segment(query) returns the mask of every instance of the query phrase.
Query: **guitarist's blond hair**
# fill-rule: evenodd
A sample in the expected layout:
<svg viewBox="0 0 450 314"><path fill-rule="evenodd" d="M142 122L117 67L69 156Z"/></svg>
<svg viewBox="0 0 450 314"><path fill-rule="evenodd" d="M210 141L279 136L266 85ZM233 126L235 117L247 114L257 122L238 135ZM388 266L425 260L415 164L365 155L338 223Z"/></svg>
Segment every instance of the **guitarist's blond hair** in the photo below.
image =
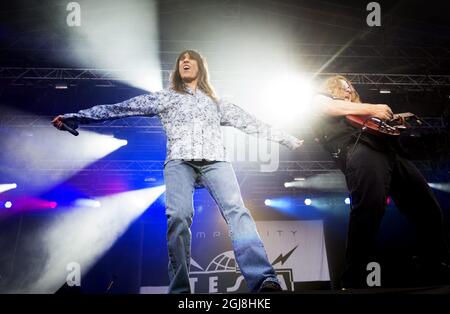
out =
<svg viewBox="0 0 450 314"><path fill-rule="evenodd" d="M360 103L361 101L359 95L355 89L350 81L350 80L343 76L339 75L335 75L335 76L330 77L327 79L325 81L322 85L321 91L334 97L339 98L344 98L344 90L342 89L342 85L341 81L345 81L350 86L351 90L351 101Z"/></svg>

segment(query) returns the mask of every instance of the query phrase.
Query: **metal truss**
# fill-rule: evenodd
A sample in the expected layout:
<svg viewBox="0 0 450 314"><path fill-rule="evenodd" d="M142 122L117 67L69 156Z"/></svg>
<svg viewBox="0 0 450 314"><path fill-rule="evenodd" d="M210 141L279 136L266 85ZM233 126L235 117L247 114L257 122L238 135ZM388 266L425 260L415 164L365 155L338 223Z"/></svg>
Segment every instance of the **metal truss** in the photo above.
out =
<svg viewBox="0 0 450 314"><path fill-rule="evenodd" d="M10 67L0 67L0 80L4 80L8 81L10 85L37 85L56 86L62 83L70 85L80 83L84 81L89 81L100 87L112 87L123 84L119 83L133 71L125 70L103 69L52 68L32 68ZM446 87L450 87L450 75L425 75L403 74L354 73L321 73L317 74L311 73L301 73L306 76L310 76L323 77L333 75L344 75L350 79L355 85L368 85L377 87L414 88L423 89L427 88ZM170 70L162 70L163 77L169 78Z"/></svg>
<svg viewBox="0 0 450 314"><path fill-rule="evenodd" d="M57 171L78 172L90 173L95 172L100 172L104 174L132 173L135 175L143 175L156 172L163 172L164 160L100 160L86 168L81 168L79 160L44 160L39 163L40 168L33 167L33 163L25 165L26 169L17 169L20 170L41 172L45 173ZM276 172L281 176L308 176L321 173L339 173L339 170L333 161L327 159L324 154L320 155L321 150L315 149L320 146L309 139L308 150L302 156L303 160L280 160ZM136 129L147 130L156 133L163 133L163 129L158 119L151 119L139 117L107 121L90 125L84 125L83 128L88 128L100 130L110 129L119 131ZM6 115L0 117L0 128L14 132L14 129L26 129L32 131L33 128L50 128L51 116L36 116ZM234 162L233 165L236 172L241 174L254 174L260 176L266 176L277 175L274 173L261 171L263 164L252 162ZM445 128L445 121L440 118L423 118L427 123L424 128L437 128L441 129ZM433 171L433 166L431 161L415 161L418 168L422 171ZM302 129L301 132L306 140L310 138L311 133L309 129Z"/></svg>
<svg viewBox="0 0 450 314"><path fill-rule="evenodd" d="M83 125L82 127L91 129L112 128L139 128L150 129L156 132L164 132L161 124L158 119L151 119L144 117L133 117L131 118L114 120L110 121L105 121L92 124ZM23 128L34 128L49 127L51 120L55 117L51 116L14 115L4 115L0 117L0 127ZM421 117L427 123L419 128L445 128L446 126L444 119L439 117ZM309 134L310 130L308 127L295 130L305 134Z"/></svg>
<svg viewBox="0 0 450 314"><path fill-rule="evenodd" d="M100 160L86 168L79 168L80 160L47 160L43 163L40 163L41 167L37 169L30 165L22 171L64 171L103 172L107 173L116 172L131 172L135 173L146 172L163 172L164 160ZM338 170L332 161L280 161L277 172L305 172L309 173L320 172L338 172ZM268 172L261 172L260 164L256 163L244 163L240 162L233 165L236 172L250 172L254 173L271 174Z"/></svg>
<svg viewBox="0 0 450 314"><path fill-rule="evenodd" d="M298 172L305 173L312 173L335 172L339 171L336 167L334 161L280 161L276 170L277 172L292 173ZM249 172L266 174L270 174L270 172L261 172L261 164L257 163L244 162L233 163L234 168L236 172Z"/></svg>
<svg viewBox="0 0 450 314"><path fill-rule="evenodd" d="M78 172L91 172L114 173L121 173L125 172L132 173L141 173L162 172L164 165L164 160L99 160L87 167L81 167L77 166L83 161L77 160L46 160L41 163L40 169L35 168L32 166L25 166L24 170L28 171L49 172L57 171ZM87 161L83 164L89 164Z"/></svg>
<svg viewBox="0 0 450 314"><path fill-rule="evenodd" d="M146 128L163 132L162 126L158 119L151 119L144 117L131 117L133 118L115 120L100 122L90 125L83 125L83 128ZM16 115L5 115L0 117L0 127L29 128L48 128L50 125L50 121L55 117L49 116L38 116Z"/></svg>
<svg viewBox="0 0 450 314"><path fill-rule="evenodd" d="M23 171L51 172L55 171L82 172L90 173L88 172L117 173L143 173L162 172L164 167L164 160L99 160L87 167L78 167L83 162L79 160L46 160L43 162L39 162L40 167L36 168L31 164L23 166L20 170ZM261 172L261 164L253 162L238 162L232 164L236 172L259 174L269 176L275 173L298 175L309 175L321 173L340 172L333 161L279 161L278 168L273 172ZM433 171L432 165L429 161L423 160L421 161L415 161L416 166L423 171Z"/></svg>
<svg viewBox="0 0 450 314"><path fill-rule="evenodd" d="M277 169L276 170L277 173L289 173L293 175L305 175L307 176L320 173L328 173L332 172L336 173L340 173L340 172L335 163L336 162L324 160L320 161L316 160L310 161L290 160L292 161L280 161ZM261 164L255 163L245 162L247 163L233 163L233 166L236 172L257 173L269 175L272 173L270 172L261 172ZM414 162L418 168L422 171L433 171L432 163L426 160L419 160Z"/></svg>
<svg viewBox="0 0 450 314"><path fill-rule="evenodd" d="M38 85L42 86L49 85L54 85L58 83L72 84L77 81L95 81L99 87L113 87L117 85L117 81L122 81L125 74L131 71L121 70L95 69L63 68L32 68L10 67L0 67L0 80L8 80L10 84L15 86L20 85Z"/></svg>
<svg viewBox="0 0 450 314"><path fill-rule="evenodd" d="M406 87L419 89L436 87L441 86L450 86L450 75L425 75L403 74L378 74L372 73L368 74L362 73L340 73L349 78L354 85L370 85L378 87L388 87L390 86L398 88ZM325 72L323 75L327 75ZM329 75L335 73L329 73Z"/></svg>

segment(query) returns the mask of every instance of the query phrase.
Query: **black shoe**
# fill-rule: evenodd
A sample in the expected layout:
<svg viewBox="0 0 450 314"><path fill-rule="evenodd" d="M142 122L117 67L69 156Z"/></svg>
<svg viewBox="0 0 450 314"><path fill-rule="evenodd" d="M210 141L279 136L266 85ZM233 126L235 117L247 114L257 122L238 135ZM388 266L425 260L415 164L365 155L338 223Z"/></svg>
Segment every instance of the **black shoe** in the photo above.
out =
<svg viewBox="0 0 450 314"><path fill-rule="evenodd" d="M262 285L259 290L260 293L272 293L281 292L282 290L281 286L276 282L274 281L272 281L268 280L270 281L265 281Z"/></svg>

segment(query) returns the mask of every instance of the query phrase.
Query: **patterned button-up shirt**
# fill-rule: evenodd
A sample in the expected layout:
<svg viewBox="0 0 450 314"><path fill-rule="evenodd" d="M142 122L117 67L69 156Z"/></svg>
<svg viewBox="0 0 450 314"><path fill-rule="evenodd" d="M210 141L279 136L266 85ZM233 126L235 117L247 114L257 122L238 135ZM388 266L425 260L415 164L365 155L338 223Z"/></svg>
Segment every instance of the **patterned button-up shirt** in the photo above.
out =
<svg viewBox="0 0 450 314"><path fill-rule="evenodd" d="M83 124L134 116L159 116L167 137L167 156L166 161L174 159L222 161L226 161L226 154L222 139L222 131L221 126L231 126L239 129L246 133L264 137L269 140L282 144L293 150L301 145L298 139L266 124L258 120L234 104L223 101L214 101L198 88L195 92L186 87L186 93L181 93L168 89L135 97L120 103L109 105L100 105L74 113L63 114L63 119L78 124Z"/></svg>

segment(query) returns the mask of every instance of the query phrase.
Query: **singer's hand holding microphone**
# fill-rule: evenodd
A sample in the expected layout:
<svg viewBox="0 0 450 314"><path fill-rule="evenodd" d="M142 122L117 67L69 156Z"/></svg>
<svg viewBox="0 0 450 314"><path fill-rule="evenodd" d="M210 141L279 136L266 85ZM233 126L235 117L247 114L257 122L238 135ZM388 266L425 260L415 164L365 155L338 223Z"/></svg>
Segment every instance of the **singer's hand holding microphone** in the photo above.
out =
<svg viewBox="0 0 450 314"><path fill-rule="evenodd" d="M58 129L60 130L67 131L75 136L79 136L79 132L75 130L75 129L71 127L66 123L65 124L64 119L62 115L59 115L52 120L52 124Z"/></svg>

